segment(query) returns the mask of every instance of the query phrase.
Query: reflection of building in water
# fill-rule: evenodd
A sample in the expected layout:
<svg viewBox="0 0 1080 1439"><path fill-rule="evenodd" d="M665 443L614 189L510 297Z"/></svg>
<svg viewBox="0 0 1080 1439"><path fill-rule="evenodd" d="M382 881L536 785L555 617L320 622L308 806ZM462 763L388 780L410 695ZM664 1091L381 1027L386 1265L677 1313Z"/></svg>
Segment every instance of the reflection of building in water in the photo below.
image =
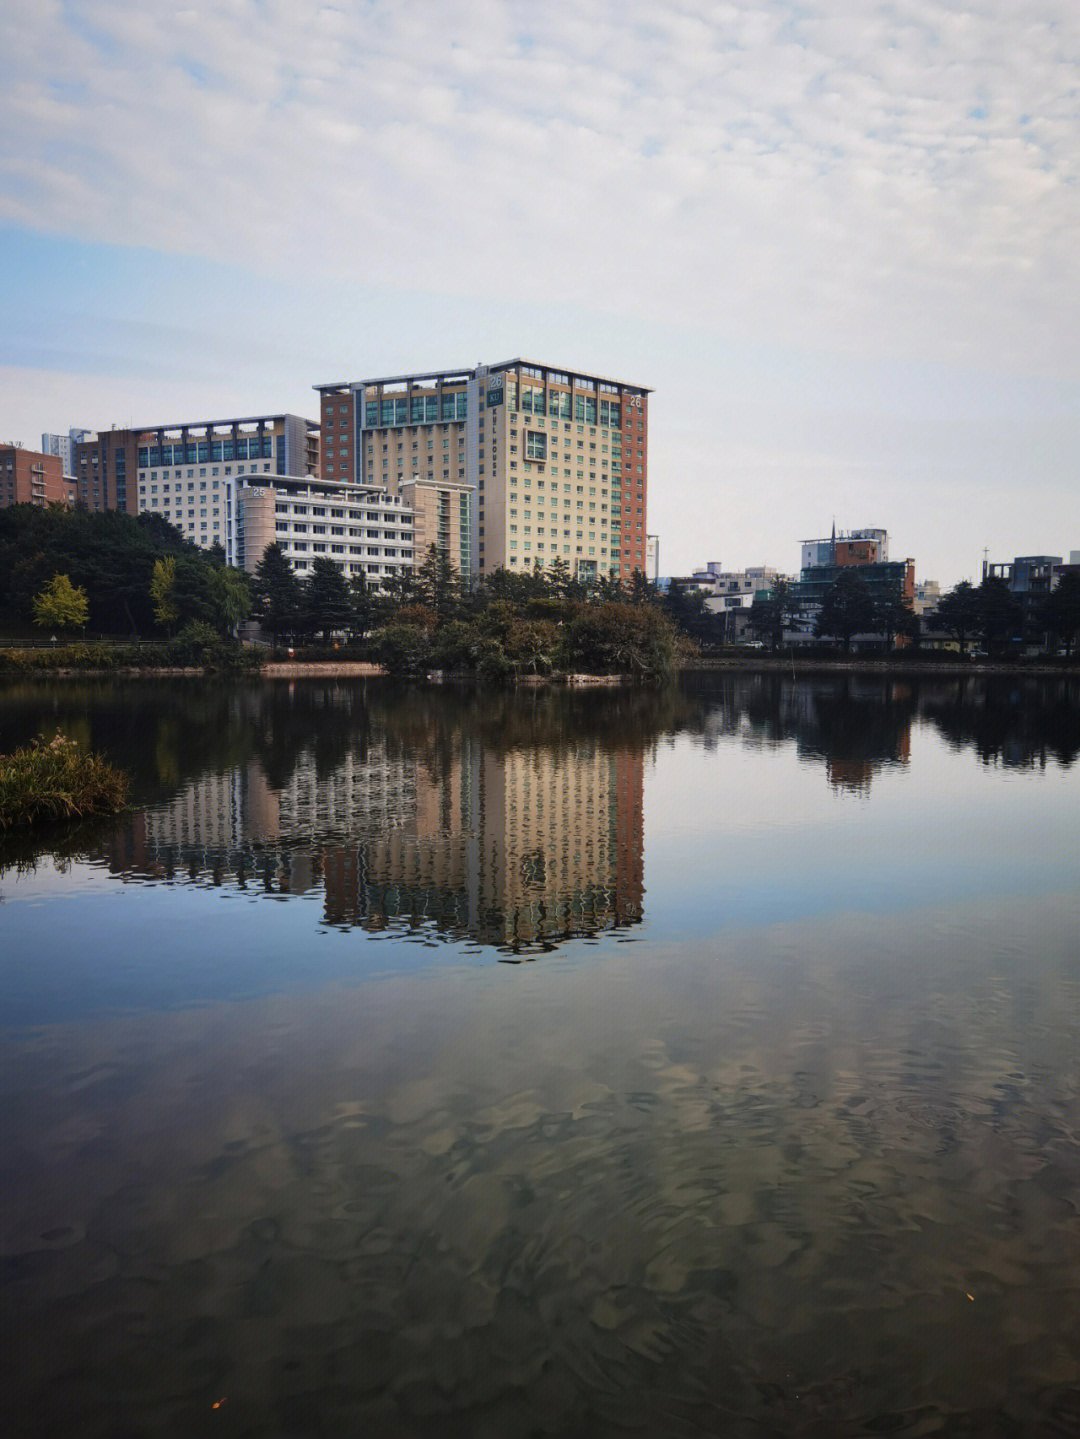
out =
<svg viewBox="0 0 1080 1439"><path fill-rule="evenodd" d="M362 758L350 751L330 772L320 773L311 754L301 754L287 783L277 793L278 820L276 826L261 832L268 840L283 835L296 838L335 834L343 836L378 833L399 824L416 809L417 783L415 760L390 757L383 746L372 744Z"/></svg>
<svg viewBox="0 0 1080 1439"><path fill-rule="evenodd" d="M218 881L227 871L286 893L298 894L323 884L328 922L377 929L395 923L428 921L489 943L522 947L637 921L641 918L643 890L642 821L643 757L641 751L612 751L591 740L563 747L524 747L501 753L461 736L436 765L391 756L381 744L370 744L363 759L351 752L328 773L319 774L311 755L303 755L280 791L271 790L258 763L189 783L171 802L146 809L110 849L111 867L150 876L209 873Z"/></svg>
<svg viewBox="0 0 1080 1439"><path fill-rule="evenodd" d="M326 855L327 918L334 923L355 922L378 928L396 917L427 918L464 930L486 942L520 946L631 922L641 917L643 888L642 831L642 754L614 754L592 743L565 752L547 748L517 749L503 755L466 741L442 776L418 778L415 824L350 849Z"/></svg>

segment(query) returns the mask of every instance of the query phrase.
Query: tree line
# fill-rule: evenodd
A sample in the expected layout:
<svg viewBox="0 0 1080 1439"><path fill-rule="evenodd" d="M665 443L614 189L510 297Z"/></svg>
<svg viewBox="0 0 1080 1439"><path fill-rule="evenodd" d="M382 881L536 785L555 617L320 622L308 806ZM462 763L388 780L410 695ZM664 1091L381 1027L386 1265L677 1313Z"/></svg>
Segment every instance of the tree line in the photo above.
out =
<svg viewBox="0 0 1080 1439"><path fill-rule="evenodd" d="M941 631L956 641L962 654L973 641L991 655L1002 655L1017 641L1050 649L1060 647L1071 656L1080 628L1080 575L1070 571L1062 575L1057 588L1027 604L1011 591L1006 580L995 576L987 577L977 587L964 580L941 598L936 609L921 620L896 594L875 595L856 567L843 570L825 592L814 622L814 636L839 642L846 654L855 635L879 635L884 649L891 650L899 637L917 645L927 631ZM797 622L804 608L797 587L779 579L768 596L754 603L749 622L755 634L774 648L781 648L785 632Z"/></svg>
<svg viewBox="0 0 1080 1439"><path fill-rule="evenodd" d="M251 610L252 598L247 575L227 564L221 545L202 550L159 516L148 512L133 516L120 512L19 505L0 509L0 624L14 634L32 627L63 632L88 630L101 635L150 637L170 635L197 624L221 636L232 636Z"/></svg>
<svg viewBox="0 0 1080 1439"><path fill-rule="evenodd" d="M465 670L494 677L568 670L660 676L674 669L676 653L702 612L700 595L689 601L678 592L664 598L639 573L625 584L607 577L590 584L573 576L564 561L521 573L499 570L469 586L434 545L419 568L390 578L381 589L371 589L361 574L349 580L330 558L316 557L308 574L297 576L280 544L268 545L253 576L227 564L222 547L198 548L158 515L23 505L0 510L0 624L16 635L35 626L60 637L85 631L116 637L167 638L182 646L233 642L246 618L257 619L265 636L280 646L342 644L402 675L433 669Z"/></svg>
<svg viewBox="0 0 1080 1439"><path fill-rule="evenodd" d="M656 679L674 670L679 638L678 616L670 612L655 587L637 573L625 584L606 576L591 585L573 576L564 561L522 572L500 569L468 586L448 558L433 545L420 567L390 579L382 591L371 591L360 575L348 581L333 562L316 558L309 577L298 579L279 545L270 545L259 562L254 581L256 612L264 630L280 642L343 639L361 642L366 655L395 675L418 675L434 669L475 673L491 678L578 670L591 673L625 673Z"/></svg>

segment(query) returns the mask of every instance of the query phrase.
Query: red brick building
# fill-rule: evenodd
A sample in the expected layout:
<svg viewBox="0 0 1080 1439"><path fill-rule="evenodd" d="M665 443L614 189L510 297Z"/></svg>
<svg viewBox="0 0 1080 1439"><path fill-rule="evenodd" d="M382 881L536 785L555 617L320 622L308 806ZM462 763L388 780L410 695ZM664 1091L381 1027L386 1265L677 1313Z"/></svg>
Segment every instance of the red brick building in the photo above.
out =
<svg viewBox="0 0 1080 1439"><path fill-rule="evenodd" d="M0 446L0 507L18 504L34 504L42 507L52 504L72 504L75 497L75 486L63 474L62 460L58 457L12 445Z"/></svg>

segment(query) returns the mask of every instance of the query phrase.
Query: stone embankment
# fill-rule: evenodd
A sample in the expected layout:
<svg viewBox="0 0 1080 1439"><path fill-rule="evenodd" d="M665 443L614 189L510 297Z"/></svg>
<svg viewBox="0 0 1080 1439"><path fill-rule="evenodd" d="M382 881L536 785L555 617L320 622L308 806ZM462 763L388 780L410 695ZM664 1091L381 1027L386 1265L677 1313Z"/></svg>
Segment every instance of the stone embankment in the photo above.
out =
<svg viewBox="0 0 1080 1439"><path fill-rule="evenodd" d="M282 661L265 663L259 668L258 674L264 678L354 678L384 674L381 665L360 661Z"/></svg>

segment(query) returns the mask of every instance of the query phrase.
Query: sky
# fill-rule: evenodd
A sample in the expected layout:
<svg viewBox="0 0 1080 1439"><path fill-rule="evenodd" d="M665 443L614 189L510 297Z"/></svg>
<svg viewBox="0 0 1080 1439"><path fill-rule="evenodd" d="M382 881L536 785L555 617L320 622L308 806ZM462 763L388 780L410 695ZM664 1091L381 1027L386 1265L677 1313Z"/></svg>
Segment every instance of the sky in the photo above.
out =
<svg viewBox="0 0 1080 1439"><path fill-rule="evenodd" d="M800 540L854 527L886 527L892 558L915 557L918 579L977 578L982 558L1080 550L1080 9L1075 0L803 0L523 2L516 0L225 0L187 9L180 0L6 0L0 14L0 438L37 447L43 430L194 421L288 410L318 417L317 383L524 358L651 386L648 528L660 536L662 573L685 573L710 561L798 570Z"/></svg>

